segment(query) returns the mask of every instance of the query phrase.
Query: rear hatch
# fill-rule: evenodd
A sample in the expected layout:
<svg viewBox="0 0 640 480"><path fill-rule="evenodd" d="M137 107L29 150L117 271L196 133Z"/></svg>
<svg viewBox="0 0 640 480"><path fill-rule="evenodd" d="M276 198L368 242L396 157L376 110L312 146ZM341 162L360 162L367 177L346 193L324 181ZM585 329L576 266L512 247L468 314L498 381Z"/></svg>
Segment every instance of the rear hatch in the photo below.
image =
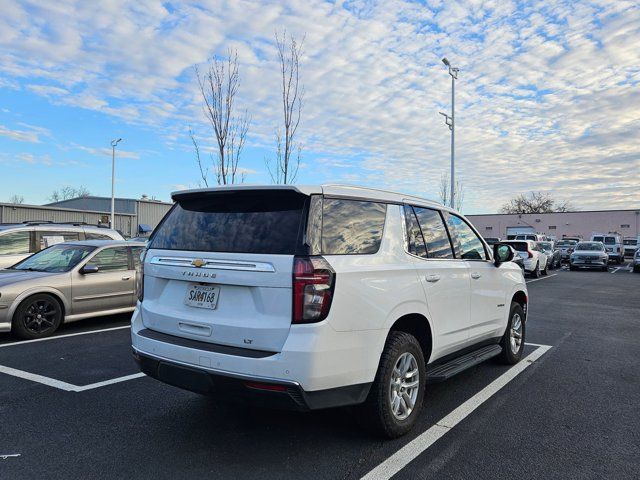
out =
<svg viewBox="0 0 640 480"><path fill-rule="evenodd" d="M519 256L525 260L529 258L528 249L528 245L527 243L523 241L524 242L509 242L508 244L514 248Z"/></svg>
<svg viewBox="0 0 640 480"><path fill-rule="evenodd" d="M288 335L292 317L292 276L294 255L303 253L303 233L309 196L295 189L286 187L266 189L216 189L175 194L176 204L154 233L145 260L144 295L142 315L144 325L152 330L211 343L276 352L280 351Z"/></svg>

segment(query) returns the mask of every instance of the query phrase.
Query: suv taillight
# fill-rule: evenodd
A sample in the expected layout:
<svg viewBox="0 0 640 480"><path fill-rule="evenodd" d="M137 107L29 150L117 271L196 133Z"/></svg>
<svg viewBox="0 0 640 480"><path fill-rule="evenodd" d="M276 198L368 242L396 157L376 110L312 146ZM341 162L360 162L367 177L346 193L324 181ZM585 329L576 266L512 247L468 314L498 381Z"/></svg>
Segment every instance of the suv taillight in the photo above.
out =
<svg viewBox="0 0 640 480"><path fill-rule="evenodd" d="M533 253L529 250L527 250L528 256L528 258L533 258Z"/></svg>
<svg viewBox="0 0 640 480"><path fill-rule="evenodd" d="M328 315L332 300L335 282L335 272L324 258L320 256L312 257L295 257L293 268L293 314L292 323L312 323L324 320Z"/></svg>
<svg viewBox="0 0 640 480"><path fill-rule="evenodd" d="M146 249L140 254L140 261L136 269L136 283L135 288L137 297L140 302L144 301L143 300L144 294L144 264L147 251Z"/></svg>

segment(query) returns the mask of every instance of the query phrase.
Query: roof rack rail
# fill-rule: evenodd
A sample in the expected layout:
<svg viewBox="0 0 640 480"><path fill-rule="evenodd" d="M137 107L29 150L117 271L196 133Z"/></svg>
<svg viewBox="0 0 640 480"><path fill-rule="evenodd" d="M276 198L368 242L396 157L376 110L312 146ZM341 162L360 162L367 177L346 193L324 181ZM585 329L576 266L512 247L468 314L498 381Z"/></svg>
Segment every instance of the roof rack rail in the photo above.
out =
<svg viewBox="0 0 640 480"><path fill-rule="evenodd" d="M25 220L27 221L20 222L18 223L27 225L36 224L50 224L55 222L48 220Z"/></svg>

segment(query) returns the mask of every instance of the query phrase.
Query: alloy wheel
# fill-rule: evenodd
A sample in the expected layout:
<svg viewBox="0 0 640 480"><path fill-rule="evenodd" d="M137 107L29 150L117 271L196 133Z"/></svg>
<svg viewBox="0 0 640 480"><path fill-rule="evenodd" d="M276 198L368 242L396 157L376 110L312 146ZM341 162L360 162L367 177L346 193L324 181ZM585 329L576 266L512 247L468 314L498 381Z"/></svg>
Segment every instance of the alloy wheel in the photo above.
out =
<svg viewBox="0 0 640 480"><path fill-rule="evenodd" d="M404 420L410 415L414 408L418 396L420 383L418 364L414 355L409 352L405 352L398 358L391 375L389 397L392 413L399 420Z"/></svg>
<svg viewBox="0 0 640 480"><path fill-rule="evenodd" d="M517 355L521 347L522 341L522 320L519 314L516 312L512 318L510 333L510 344L511 352L515 355Z"/></svg>
<svg viewBox="0 0 640 480"><path fill-rule="evenodd" d="M39 335L45 334L50 330L55 329L57 316L59 315L59 306L52 300L39 299L31 303L26 309L22 320L25 329L32 333Z"/></svg>

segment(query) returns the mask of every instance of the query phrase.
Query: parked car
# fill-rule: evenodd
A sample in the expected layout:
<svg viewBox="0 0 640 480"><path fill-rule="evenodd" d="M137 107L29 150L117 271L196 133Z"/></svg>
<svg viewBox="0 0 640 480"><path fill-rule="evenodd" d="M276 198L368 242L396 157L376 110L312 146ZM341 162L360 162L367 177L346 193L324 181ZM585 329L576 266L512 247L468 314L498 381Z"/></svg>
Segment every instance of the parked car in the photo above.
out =
<svg viewBox="0 0 640 480"><path fill-rule="evenodd" d="M636 252L638 249L638 238L625 238L624 240L623 238L624 251L624 255L627 256L634 257Z"/></svg>
<svg viewBox="0 0 640 480"><path fill-rule="evenodd" d="M593 241L591 242L579 242L575 247L574 251L571 255L570 260L570 270L577 270L581 268L596 268L604 271L608 271L609 254L607 252L603 243Z"/></svg>
<svg viewBox="0 0 640 480"><path fill-rule="evenodd" d="M129 239L127 239L127 241L132 242L141 242L146 244L148 242L149 238L150 237L145 237L140 236L136 237L133 237Z"/></svg>
<svg viewBox="0 0 640 480"><path fill-rule="evenodd" d="M594 234L591 238L591 242L599 242L603 243L608 254L610 261L614 261L618 264L621 264L624 260L624 247L621 236L617 234Z"/></svg>
<svg viewBox="0 0 640 480"><path fill-rule="evenodd" d="M527 304L526 285L518 267L511 260L512 250L499 243L491 251L471 224L458 213L429 200L365 188L337 186L298 187L288 186L230 186L173 193L175 204L155 231L143 261L144 275L139 288L139 302L132 318L132 346L143 373L169 384L202 393L258 401L265 405L305 410L359 404L358 415L368 427L390 438L409 432L420 413L426 382L443 380L494 355L509 365L519 361L524 347Z"/></svg>
<svg viewBox="0 0 640 480"><path fill-rule="evenodd" d="M640 273L640 249L635 252L632 262L631 261L632 265L633 272L638 273Z"/></svg>
<svg viewBox="0 0 640 480"><path fill-rule="evenodd" d="M538 247L537 243L532 240L512 240L505 242L505 243L513 247L524 262L524 272L531 274L534 278L538 278L541 275L548 275L548 266L547 255Z"/></svg>
<svg viewBox="0 0 640 480"><path fill-rule="evenodd" d="M88 240L123 240L122 235L115 230L81 223L59 223L40 221L28 221L17 224L0 224L0 269L8 267L41 250L56 243L71 241Z"/></svg>
<svg viewBox="0 0 640 480"><path fill-rule="evenodd" d="M554 269L560 267L561 263L561 252L559 248L557 248L555 242L551 241L545 241L541 242L537 242L538 248L547 256L548 262L548 269Z"/></svg>
<svg viewBox="0 0 640 480"><path fill-rule="evenodd" d="M511 261L516 264L520 267L523 273L524 273L525 267L524 261L523 259L513 247L509 245L509 248L512 250L513 258Z"/></svg>
<svg viewBox="0 0 640 480"><path fill-rule="evenodd" d="M570 259L570 256L578 242L578 241L574 240L570 240L564 239L556 242L555 247L560 250L561 261L568 260Z"/></svg>
<svg viewBox="0 0 640 480"><path fill-rule="evenodd" d="M120 241L91 240L56 244L37 253L9 268L0 271L0 331L10 331L18 337L29 339L46 337L54 333L62 323L98 316L133 311L136 301L134 290L136 279L136 268L145 244Z"/></svg>

